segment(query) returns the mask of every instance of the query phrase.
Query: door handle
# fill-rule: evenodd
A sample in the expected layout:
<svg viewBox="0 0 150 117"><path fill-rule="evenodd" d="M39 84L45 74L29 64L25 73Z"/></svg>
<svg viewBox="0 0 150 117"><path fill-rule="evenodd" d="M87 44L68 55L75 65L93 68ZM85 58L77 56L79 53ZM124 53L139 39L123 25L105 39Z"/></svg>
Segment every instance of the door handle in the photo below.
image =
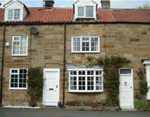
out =
<svg viewBox="0 0 150 117"><path fill-rule="evenodd" d="M130 87L131 89L133 88L131 87Z"/></svg>
<svg viewBox="0 0 150 117"><path fill-rule="evenodd" d="M56 85L56 88L58 88L58 85Z"/></svg>

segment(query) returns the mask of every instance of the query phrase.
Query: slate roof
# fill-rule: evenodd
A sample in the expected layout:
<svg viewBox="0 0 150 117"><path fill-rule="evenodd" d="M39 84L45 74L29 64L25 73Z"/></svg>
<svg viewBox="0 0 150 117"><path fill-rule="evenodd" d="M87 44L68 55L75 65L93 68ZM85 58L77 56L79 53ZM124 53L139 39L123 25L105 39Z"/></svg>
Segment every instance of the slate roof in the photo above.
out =
<svg viewBox="0 0 150 117"><path fill-rule="evenodd" d="M127 9L114 9L107 11L103 11L99 9L97 11L97 16L98 20L96 21L101 22L122 22L141 23L150 23L150 10L145 10ZM73 9L71 8L55 8L51 11L49 10L45 10L42 8L28 8L28 9L30 13L23 21L19 21L22 22L33 22L50 23L54 23L69 22L73 22ZM0 21L2 22L4 18L4 9L0 9Z"/></svg>

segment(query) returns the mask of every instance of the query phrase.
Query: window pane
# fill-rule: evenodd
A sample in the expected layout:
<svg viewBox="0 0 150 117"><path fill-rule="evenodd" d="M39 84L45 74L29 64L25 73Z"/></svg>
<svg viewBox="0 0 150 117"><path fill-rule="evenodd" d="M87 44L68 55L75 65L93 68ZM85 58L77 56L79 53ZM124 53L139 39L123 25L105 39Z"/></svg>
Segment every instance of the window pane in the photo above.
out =
<svg viewBox="0 0 150 117"><path fill-rule="evenodd" d="M98 51L98 38L96 37L97 38L92 37L91 40L91 51Z"/></svg>
<svg viewBox="0 0 150 117"><path fill-rule="evenodd" d="M94 77L87 77L87 90L94 90Z"/></svg>
<svg viewBox="0 0 150 117"><path fill-rule="evenodd" d="M87 71L87 75L94 75L94 71Z"/></svg>
<svg viewBox="0 0 150 117"><path fill-rule="evenodd" d="M13 10L8 10L8 19L13 19Z"/></svg>
<svg viewBox="0 0 150 117"><path fill-rule="evenodd" d="M26 76L27 70L25 69L20 69L19 72L19 88L26 88L26 80L27 74Z"/></svg>
<svg viewBox="0 0 150 117"><path fill-rule="evenodd" d="M20 9L15 9L14 12L14 19L20 19Z"/></svg>
<svg viewBox="0 0 150 117"><path fill-rule="evenodd" d="M84 16L84 7L78 7L78 16Z"/></svg>
<svg viewBox="0 0 150 117"><path fill-rule="evenodd" d="M73 51L80 51L80 38L78 38L74 37L73 40Z"/></svg>
<svg viewBox="0 0 150 117"><path fill-rule="evenodd" d="M120 69L120 74L131 74L131 69Z"/></svg>
<svg viewBox="0 0 150 117"><path fill-rule="evenodd" d="M96 71L96 75L102 75L102 71Z"/></svg>
<svg viewBox="0 0 150 117"><path fill-rule="evenodd" d="M77 86L77 78L75 77L70 77L70 90L76 90L77 89L76 84Z"/></svg>
<svg viewBox="0 0 150 117"><path fill-rule="evenodd" d="M86 17L93 17L93 6L86 6Z"/></svg>
<svg viewBox="0 0 150 117"><path fill-rule="evenodd" d="M85 71L79 71L79 73L77 74L81 75L85 75Z"/></svg>
<svg viewBox="0 0 150 117"><path fill-rule="evenodd" d="M96 90L101 90L102 82L102 77L96 77Z"/></svg>
<svg viewBox="0 0 150 117"><path fill-rule="evenodd" d="M79 77L78 82L79 90L85 90L85 77ZM84 72L85 72L85 71L84 70Z"/></svg>
<svg viewBox="0 0 150 117"><path fill-rule="evenodd" d="M70 71L70 75L77 75L76 72L77 71Z"/></svg>

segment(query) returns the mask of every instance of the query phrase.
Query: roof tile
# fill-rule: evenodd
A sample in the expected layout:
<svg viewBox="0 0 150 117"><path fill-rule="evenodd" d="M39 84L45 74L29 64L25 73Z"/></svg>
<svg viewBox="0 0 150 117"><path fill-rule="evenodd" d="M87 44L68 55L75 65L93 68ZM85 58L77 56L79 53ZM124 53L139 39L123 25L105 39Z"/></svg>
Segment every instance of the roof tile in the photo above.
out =
<svg viewBox="0 0 150 117"><path fill-rule="evenodd" d="M150 10L144 10L128 9L130 10L124 9L114 9L107 11L102 11L99 9L98 8L97 13L98 22L143 22L150 23ZM22 22L38 22L49 23L66 22L72 22L73 20L73 9L71 8L54 8L54 9L50 11L51 10L46 10L42 8L28 8L28 9L30 13L23 21L19 21ZM0 9L0 21L3 21L4 17L4 9Z"/></svg>

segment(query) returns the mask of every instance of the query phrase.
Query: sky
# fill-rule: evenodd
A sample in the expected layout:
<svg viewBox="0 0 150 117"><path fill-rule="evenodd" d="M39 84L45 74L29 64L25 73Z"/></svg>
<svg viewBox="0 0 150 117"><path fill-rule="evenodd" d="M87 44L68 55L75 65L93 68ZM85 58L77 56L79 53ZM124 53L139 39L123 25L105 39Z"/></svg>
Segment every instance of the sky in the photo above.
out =
<svg viewBox="0 0 150 117"><path fill-rule="evenodd" d="M111 0L111 8L117 8L115 9L120 8L126 9L135 8L139 6L141 6L145 4L146 4L150 5L150 0ZM20 0L28 7L43 7L43 0ZM54 8L55 7L72 7L72 6L74 2L74 0L54 0L55 2ZM3 5L4 4L10 0L0 0L1 5L2 3L1 8ZM101 7L100 1L102 0L94 0L98 3L98 7Z"/></svg>

